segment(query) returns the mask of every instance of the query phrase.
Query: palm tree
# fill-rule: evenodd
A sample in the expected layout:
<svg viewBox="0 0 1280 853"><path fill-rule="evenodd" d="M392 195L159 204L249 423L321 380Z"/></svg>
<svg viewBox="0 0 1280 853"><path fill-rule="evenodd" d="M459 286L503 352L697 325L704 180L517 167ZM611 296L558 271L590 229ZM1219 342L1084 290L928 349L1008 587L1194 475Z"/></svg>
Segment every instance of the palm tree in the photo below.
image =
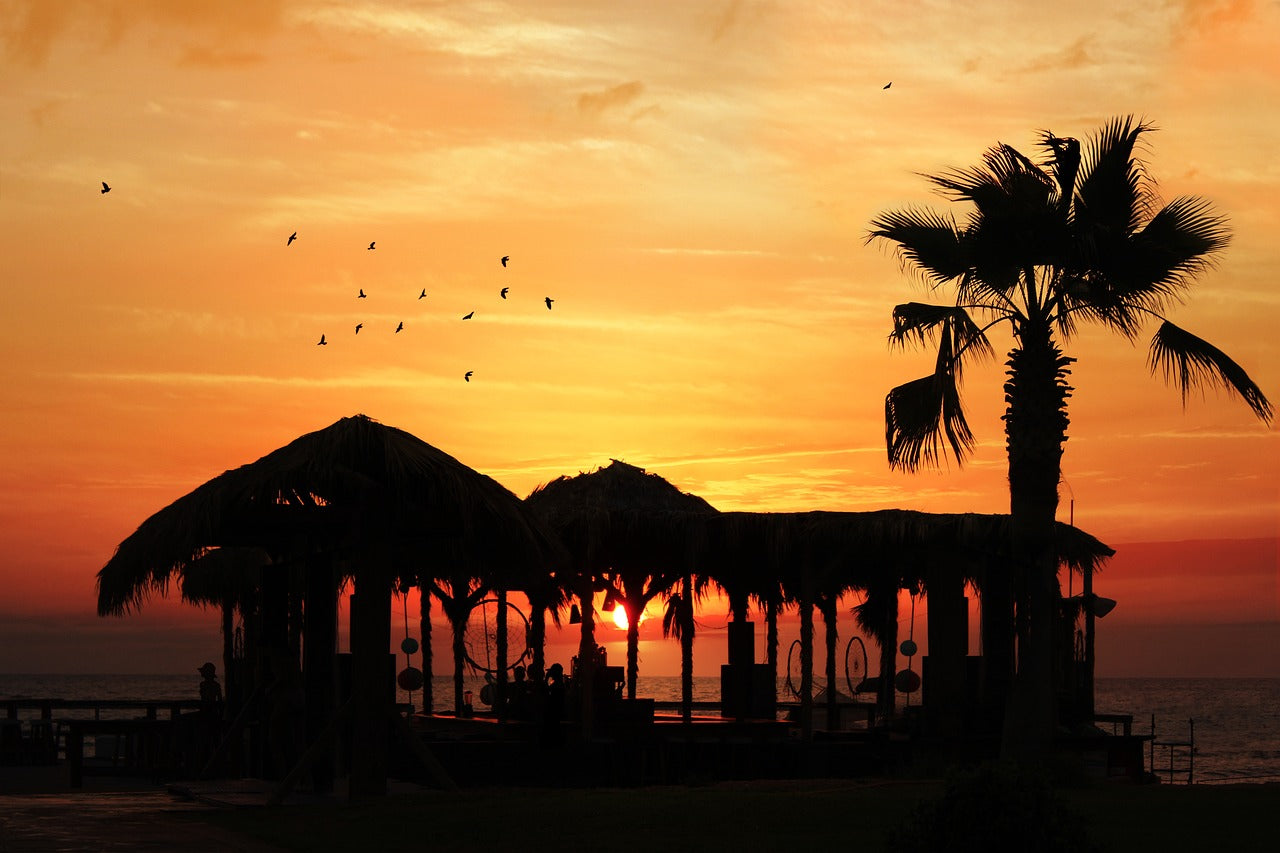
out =
<svg viewBox="0 0 1280 853"><path fill-rule="evenodd" d="M1129 117L1112 119L1091 138L1083 154L1078 140L1041 132L1044 161L1037 163L1005 143L987 150L982 165L926 176L948 199L973 205L963 225L947 214L916 208L886 212L873 219L868 238L895 243L898 256L935 290L954 284L954 301L944 305L908 303L894 307L892 343L938 344L933 372L891 390L885 399L886 439L890 467L910 471L939 462L949 451L960 463L971 453L974 441L959 397L962 368L966 361L995 355L987 332L1006 322L1014 340L1007 359L1005 427L1010 488L1012 573L1019 652L1001 746L1006 756L1033 758L1049 749L1054 717L1051 665L1057 564L1052 538L1063 447L1067 437L1070 363L1062 348L1086 323L1095 323L1132 340L1150 323L1159 323L1149 346L1148 365L1179 386L1183 394L1207 384L1238 394L1262 421L1272 420L1272 404L1243 369L1218 348L1173 324L1164 315L1229 242L1226 222L1200 197L1180 197L1162 206L1134 148L1152 126Z"/></svg>

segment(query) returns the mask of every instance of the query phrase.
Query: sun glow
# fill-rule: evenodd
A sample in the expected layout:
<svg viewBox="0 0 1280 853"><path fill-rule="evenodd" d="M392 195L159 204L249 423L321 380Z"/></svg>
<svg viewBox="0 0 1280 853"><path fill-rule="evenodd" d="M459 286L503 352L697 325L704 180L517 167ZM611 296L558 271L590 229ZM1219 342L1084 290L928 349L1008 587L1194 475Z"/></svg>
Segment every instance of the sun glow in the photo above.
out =
<svg viewBox="0 0 1280 853"><path fill-rule="evenodd" d="M629 624L626 609L624 605L618 604L613 611L612 618L616 627L622 630L626 630Z"/></svg>

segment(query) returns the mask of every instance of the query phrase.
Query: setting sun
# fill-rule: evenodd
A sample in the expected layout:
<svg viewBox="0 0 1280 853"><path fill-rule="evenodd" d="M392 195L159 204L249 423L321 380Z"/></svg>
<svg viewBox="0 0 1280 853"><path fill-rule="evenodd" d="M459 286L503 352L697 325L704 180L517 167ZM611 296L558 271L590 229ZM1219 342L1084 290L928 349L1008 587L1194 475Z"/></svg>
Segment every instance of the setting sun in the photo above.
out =
<svg viewBox="0 0 1280 853"><path fill-rule="evenodd" d="M619 603L615 608L612 615L613 622L619 629L626 630L629 624L625 606Z"/></svg>

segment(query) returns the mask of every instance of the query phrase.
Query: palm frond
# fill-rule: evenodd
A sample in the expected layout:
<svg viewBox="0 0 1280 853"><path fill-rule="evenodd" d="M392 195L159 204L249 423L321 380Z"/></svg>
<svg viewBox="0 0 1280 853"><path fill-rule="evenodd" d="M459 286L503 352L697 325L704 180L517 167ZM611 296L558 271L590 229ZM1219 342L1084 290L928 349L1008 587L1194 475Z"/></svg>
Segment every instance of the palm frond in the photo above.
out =
<svg viewBox="0 0 1280 853"><path fill-rule="evenodd" d="M1179 386L1184 403L1190 389L1204 385L1217 386L1239 395L1257 416L1267 424L1274 418L1272 405L1257 385L1238 364L1216 347L1165 320L1151 341L1148 363L1153 373L1160 369L1167 380Z"/></svg>
<svg viewBox="0 0 1280 853"><path fill-rule="evenodd" d="M937 466L946 454L944 440L958 463L962 463L972 450L974 440L965 418L954 373L935 373L896 387L886 396L885 407L886 442L890 467L914 471L924 465Z"/></svg>
<svg viewBox="0 0 1280 853"><path fill-rule="evenodd" d="M1073 217L1078 233L1122 237L1132 234L1146 215L1151 194L1143 166L1134 156L1134 149L1141 135L1155 128L1145 122L1135 122L1132 116L1114 118L1090 139L1076 190Z"/></svg>
<svg viewBox="0 0 1280 853"><path fill-rule="evenodd" d="M953 355L954 369L958 374L962 357L971 351L978 358L993 357L994 352L981 327L976 324L965 309L953 306L942 306L912 302L898 305L893 309L893 330L890 335L890 342L902 344L909 340L919 343L931 342L938 333L949 340L949 350Z"/></svg>
<svg viewBox="0 0 1280 853"><path fill-rule="evenodd" d="M904 210L888 211L873 219L867 241L878 238L887 240L896 245L896 253L903 262L917 267L929 284L936 286L963 275L969 267L963 237L953 218L927 209L909 208Z"/></svg>
<svg viewBox="0 0 1280 853"><path fill-rule="evenodd" d="M667 597L663 614L662 626L663 638L681 639L681 623L680 612L682 599L680 593L673 593Z"/></svg>
<svg viewBox="0 0 1280 853"><path fill-rule="evenodd" d="M1215 213L1207 200L1195 197L1179 197L1158 211L1133 238L1120 257L1121 268L1109 272L1127 299L1139 299L1154 310L1186 286L1188 280L1201 272L1213 263L1214 255L1228 244L1230 233L1225 218Z"/></svg>

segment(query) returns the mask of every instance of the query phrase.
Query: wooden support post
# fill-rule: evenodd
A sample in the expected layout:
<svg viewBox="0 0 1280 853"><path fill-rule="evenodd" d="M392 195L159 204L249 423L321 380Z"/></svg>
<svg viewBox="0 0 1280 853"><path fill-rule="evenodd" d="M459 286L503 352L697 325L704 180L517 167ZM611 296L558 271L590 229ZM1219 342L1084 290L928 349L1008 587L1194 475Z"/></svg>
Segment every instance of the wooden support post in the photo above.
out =
<svg viewBox="0 0 1280 853"><path fill-rule="evenodd" d="M356 571L356 592L352 597L352 693L354 700L353 727L349 785L349 798L353 800L384 796L387 790L388 749L387 736L387 710L391 703L387 664L390 637L391 583L376 569L364 567Z"/></svg>
<svg viewBox="0 0 1280 853"><path fill-rule="evenodd" d="M337 581L331 555L319 554L310 559L305 578L303 645L303 677L306 700L306 741L315 744L333 719L337 703L335 661L337 649ZM318 794L333 790L336 750L331 746L317 757L312 773L314 788Z"/></svg>

